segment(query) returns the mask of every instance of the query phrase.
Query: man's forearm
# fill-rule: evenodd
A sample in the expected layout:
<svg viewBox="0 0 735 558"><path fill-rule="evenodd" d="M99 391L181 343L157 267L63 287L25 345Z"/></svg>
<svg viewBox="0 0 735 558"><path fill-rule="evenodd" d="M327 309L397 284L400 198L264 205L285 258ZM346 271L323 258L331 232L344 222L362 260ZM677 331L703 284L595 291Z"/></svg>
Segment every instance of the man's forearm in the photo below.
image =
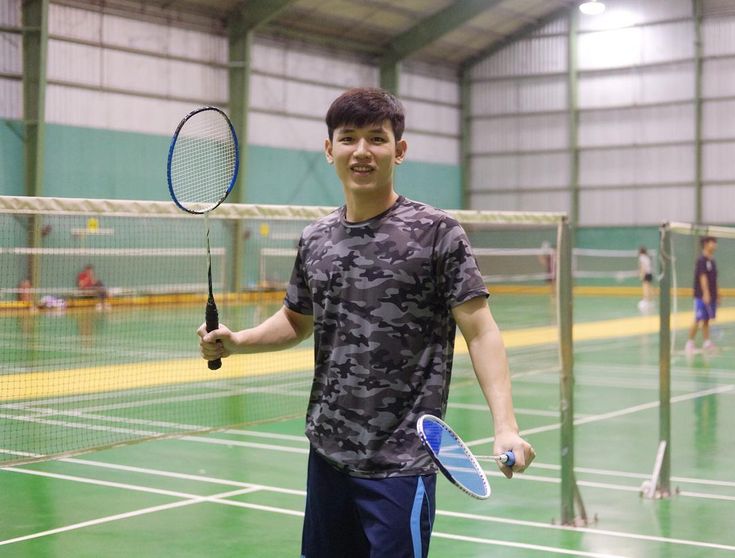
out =
<svg viewBox="0 0 735 558"><path fill-rule="evenodd" d="M500 333L497 327L484 331L468 342L469 350L476 376L493 415L496 433L507 432L517 433L519 428L515 416L512 400L512 390L507 358Z"/></svg>
<svg viewBox="0 0 735 558"><path fill-rule="evenodd" d="M280 310L257 326L237 332L237 353L252 353L282 350L295 346L305 339L310 335L312 329L288 317L286 308L281 308Z"/></svg>

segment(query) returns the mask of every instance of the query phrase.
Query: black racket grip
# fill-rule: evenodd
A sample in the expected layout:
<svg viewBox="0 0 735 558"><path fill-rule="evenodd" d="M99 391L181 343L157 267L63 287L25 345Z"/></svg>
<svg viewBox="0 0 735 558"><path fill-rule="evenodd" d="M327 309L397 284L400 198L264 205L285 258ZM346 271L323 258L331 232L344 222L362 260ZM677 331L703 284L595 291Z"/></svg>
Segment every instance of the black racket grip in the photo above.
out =
<svg viewBox="0 0 735 558"><path fill-rule="evenodd" d="M214 300L210 298L207 303L205 313L206 332L210 332L215 330L219 327L218 314L217 308ZM208 368L211 370L217 370L222 366L221 358L216 358L218 359L208 361Z"/></svg>

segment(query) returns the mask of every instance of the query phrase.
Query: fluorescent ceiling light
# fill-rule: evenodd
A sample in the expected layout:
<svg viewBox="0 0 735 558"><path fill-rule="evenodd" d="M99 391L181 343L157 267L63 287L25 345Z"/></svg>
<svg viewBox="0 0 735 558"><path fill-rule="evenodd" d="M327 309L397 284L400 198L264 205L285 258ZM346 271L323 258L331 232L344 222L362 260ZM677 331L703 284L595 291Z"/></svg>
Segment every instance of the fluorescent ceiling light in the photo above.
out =
<svg viewBox="0 0 735 558"><path fill-rule="evenodd" d="M579 9L583 14L588 15L596 15L600 14L605 11L605 4L598 0L590 0L580 4Z"/></svg>

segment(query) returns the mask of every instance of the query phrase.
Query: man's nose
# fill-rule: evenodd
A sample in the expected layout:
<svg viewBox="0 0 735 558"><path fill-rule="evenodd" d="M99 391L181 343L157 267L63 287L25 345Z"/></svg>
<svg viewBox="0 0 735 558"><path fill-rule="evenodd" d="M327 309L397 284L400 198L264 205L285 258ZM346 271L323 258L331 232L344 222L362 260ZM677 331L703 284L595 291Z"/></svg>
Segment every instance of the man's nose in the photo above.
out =
<svg viewBox="0 0 735 558"><path fill-rule="evenodd" d="M363 158L371 156L369 151L367 140L363 138L358 140L356 144L354 153L356 157Z"/></svg>

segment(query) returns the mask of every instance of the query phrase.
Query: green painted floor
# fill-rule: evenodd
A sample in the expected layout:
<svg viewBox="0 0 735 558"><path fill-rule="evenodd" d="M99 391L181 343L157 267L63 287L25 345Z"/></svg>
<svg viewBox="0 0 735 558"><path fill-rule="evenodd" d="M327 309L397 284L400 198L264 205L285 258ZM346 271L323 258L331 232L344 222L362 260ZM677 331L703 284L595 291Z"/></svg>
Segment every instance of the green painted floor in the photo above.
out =
<svg viewBox="0 0 735 558"><path fill-rule="evenodd" d="M510 558L579 556L594 557L718 558L735 555L735 476L732 472L735 452L731 427L735 422L735 326L724 323L717 332L721 351L688 359L675 349L672 376L672 482L678 493L667 500L641 499L638 488L652 473L658 439L658 334L629 337L612 330L609 339L578 343L575 348L575 444L576 478L591 523L584 527L560 526L558 354L552 347L529 346L509 352L514 376L514 400L522 430L537 450L538 458L528 472L509 481L488 466L493 495L488 501L471 500L442 479L439 484L437 517L430 552L431 558L505 557ZM304 492L307 445L301 434L302 419L254 425L222 432L128 445L62 459L0 469L0 555L4 558L129 557L298 557ZM458 358L447 419L468 442L492 436L491 420L463 356ZM496 318L504 330L546 325L553 312L547 298L498 297L492 302ZM575 302L575 322L583 323L637 315L636 299L579 297ZM100 348L130 327L124 313L96 316L87 343ZM63 342L52 352L36 347L36 368L64 360ZM96 401L97 413L114 415L119 420L135 420L127 409L105 409L104 401ZM258 319L252 308L232 308L230 317ZM181 310L181 332L191 335L186 322L199 314ZM56 326L40 318L39 330L51 336ZM90 356L80 342L69 347L76 355ZM472 447L480 454L490 450L489 443ZM137 344L147 342L144 330L137 333ZM12 329L0 321L6 339ZM179 331L165 333L174 340Z"/></svg>

